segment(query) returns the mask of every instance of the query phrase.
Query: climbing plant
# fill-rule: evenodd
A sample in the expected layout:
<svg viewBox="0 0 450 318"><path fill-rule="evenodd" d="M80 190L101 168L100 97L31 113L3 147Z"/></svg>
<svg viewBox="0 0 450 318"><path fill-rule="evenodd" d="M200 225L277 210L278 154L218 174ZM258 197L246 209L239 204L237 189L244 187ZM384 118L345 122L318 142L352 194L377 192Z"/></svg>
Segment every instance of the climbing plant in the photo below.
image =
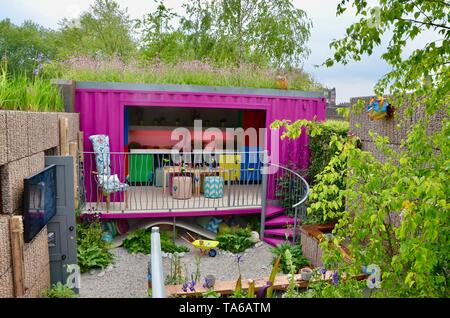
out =
<svg viewBox="0 0 450 318"><path fill-rule="evenodd" d="M347 206L335 228L332 242L325 242L321 244L325 266L334 269L341 275L348 277L358 274L368 265L375 264L381 271L369 275L368 285L379 283L369 291L371 296L406 297L449 297L449 267L448 259L450 254L449 233L449 205L450 133L449 117L450 85L450 28L448 24L449 5L446 1L402 0L380 0L378 7L370 8L365 0L342 0L337 9L337 14L343 14L349 6L354 6L359 20L347 28L346 37L332 42L331 46L335 51L334 56L326 61L324 65L331 66L336 62L345 64L353 60L360 60L364 54L372 54L374 47L380 45L382 36L389 33L391 39L382 57L392 68L376 85L376 95L391 94L390 103L405 109L404 118L399 118L400 126L410 122L408 135L398 150L388 147L388 138L371 133L379 153L385 157L381 162L370 153L355 147L344 147L348 171L345 180L346 187L339 192L345 197ZM348 285L337 279L335 284L320 288L319 296L352 297L355 291L361 291L365 285ZM403 51L407 42L426 30L433 33L433 37L427 36L428 42L408 55ZM286 134L289 138L297 138L304 123L299 123ZM351 257L346 263L339 246L345 241ZM360 101L354 108L360 112L363 105Z"/></svg>
<svg viewBox="0 0 450 318"><path fill-rule="evenodd" d="M344 148L358 146L358 138L351 138L352 142L347 144L348 123L323 123L312 121L299 120L292 123L289 121L285 120L272 122L272 128L277 129L284 127L285 129L281 137L295 139L301 135L302 131L302 127L306 127L306 132L310 138L311 160L308 175L312 184L308 200L307 216L303 221L303 223L317 224L322 223L336 222L345 210L345 198L342 191L345 187L345 179L347 172L346 166L347 162L347 153ZM287 193L295 193L302 189L294 188Z"/></svg>

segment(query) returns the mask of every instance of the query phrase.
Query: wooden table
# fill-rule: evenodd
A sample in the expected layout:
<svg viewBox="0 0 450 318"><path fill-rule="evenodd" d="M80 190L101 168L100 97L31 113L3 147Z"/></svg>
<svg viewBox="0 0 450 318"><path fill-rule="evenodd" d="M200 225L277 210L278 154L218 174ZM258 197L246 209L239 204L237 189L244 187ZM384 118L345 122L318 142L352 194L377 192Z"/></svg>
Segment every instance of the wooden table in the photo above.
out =
<svg viewBox="0 0 450 318"><path fill-rule="evenodd" d="M229 169L215 168L190 168L192 167L184 168L182 172L180 166L167 166L163 168L163 193L166 194L167 180L167 175L171 173L189 173L194 175L194 191L195 195L200 196L201 183L202 177L207 176L216 176L221 174L227 177L227 183L229 188L230 180L230 173Z"/></svg>

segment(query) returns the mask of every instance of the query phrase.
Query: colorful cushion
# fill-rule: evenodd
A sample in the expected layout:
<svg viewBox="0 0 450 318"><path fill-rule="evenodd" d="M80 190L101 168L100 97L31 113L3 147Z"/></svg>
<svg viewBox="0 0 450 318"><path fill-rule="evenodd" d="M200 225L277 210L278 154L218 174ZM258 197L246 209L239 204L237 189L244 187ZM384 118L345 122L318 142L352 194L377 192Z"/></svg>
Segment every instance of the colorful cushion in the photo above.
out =
<svg viewBox="0 0 450 318"><path fill-rule="evenodd" d="M92 143L95 154L96 166L98 174L109 175L111 174L110 163L110 154L109 137L106 135L92 135L88 138Z"/></svg>
<svg viewBox="0 0 450 318"><path fill-rule="evenodd" d="M204 196L207 198L222 198L224 194L224 181L223 177L219 176L209 176L204 178Z"/></svg>
<svg viewBox="0 0 450 318"><path fill-rule="evenodd" d="M98 175L98 182L103 191L107 193L111 193L118 192L126 190L129 186L125 183L121 183L119 179L117 174L113 174L115 175Z"/></svg>
<svg viewBox="0 0 450 318"><path fill-rule="evenodd" d="M99 135L92 135L88 138L92 143L95 154L96 166L98 175L97 179L100 187L102 188L103 192L108 193L120 192L125 190L130 186L125 183L121 183L117 174L111 175L110 160L110 154L109 137L106 135Z"/></svg>

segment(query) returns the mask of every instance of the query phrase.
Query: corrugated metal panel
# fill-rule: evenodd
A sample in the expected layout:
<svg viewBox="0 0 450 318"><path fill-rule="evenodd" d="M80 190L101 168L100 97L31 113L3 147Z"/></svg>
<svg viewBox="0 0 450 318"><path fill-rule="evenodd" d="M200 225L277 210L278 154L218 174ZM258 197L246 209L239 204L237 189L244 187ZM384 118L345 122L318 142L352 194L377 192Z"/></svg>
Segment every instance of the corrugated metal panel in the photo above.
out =
<svg viewBox="0 0 450 318"><path fill-rule="evenodd" d="M299 119L313 120L314 116L319 121L325 120L326 112L326 103L324 97L316 98L277 96L233 95L222 93L209 93L178 91L149 91L139 90L121 91L110 89L83 89L77 86L76 93L76 109L80 114L80 128L84 133L85 151L92 151L92 147L88 137L94 134L107 134L110 138L111 152L122 152L124 144L124 107L128 105L148 107L155 106L178 107L217 108L252 109L261 109L266 111L268 135L268 142L270 137L270 124L277 119L288 119L292 121ZM280 140L279 162L283 164L294 163L300 168L307 168L309 160L308 138L304 133L297 141ZM85 171L90 172L92 168L87 166ZM268 148L270 153L271 147L269 143Z"/></svg>

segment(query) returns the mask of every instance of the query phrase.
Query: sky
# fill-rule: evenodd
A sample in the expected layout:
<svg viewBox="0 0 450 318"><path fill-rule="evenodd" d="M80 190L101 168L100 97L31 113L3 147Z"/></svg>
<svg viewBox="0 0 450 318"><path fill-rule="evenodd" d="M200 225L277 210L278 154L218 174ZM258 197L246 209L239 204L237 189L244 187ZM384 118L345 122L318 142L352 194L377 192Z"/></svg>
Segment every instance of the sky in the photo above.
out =
<svg viewBox="0 0 450 318"><path fill-rule="evenodd" d="M366 57L361 62L354 62L347 65L336 65L330 68L314 66L324 62L332 53L329 44L332 40L343 37L346 27L356 20L353 9L341 16L336 17L336 7L340 0L293 0L295 6L304 10L313 22L310 41L306 44L311 50L311 55L303 64L304 69L313 75L314 79L329 88L336 88L336 97L337 103L348 102L350 97L372 95L374 85L381 76L389 71L388 65L380 58L387 41L379 48L375 50L372 56ZM14 24L20 24L26 20L32 20L46 27L57 28L60 20L64 17L74 18L87 9L94 0L0 0L0 19L9 18ZM156 6L154 0L116 0L123 8L127 8L131 18L142 18L143 14L154 10ZM166 4L177 12L182 13L181 0L165 0ZM411 51L428 37L424 35L422 39L418 39L409 45L406 51ZM375 6L377 1L369 0L369 5Z"/></svg>

